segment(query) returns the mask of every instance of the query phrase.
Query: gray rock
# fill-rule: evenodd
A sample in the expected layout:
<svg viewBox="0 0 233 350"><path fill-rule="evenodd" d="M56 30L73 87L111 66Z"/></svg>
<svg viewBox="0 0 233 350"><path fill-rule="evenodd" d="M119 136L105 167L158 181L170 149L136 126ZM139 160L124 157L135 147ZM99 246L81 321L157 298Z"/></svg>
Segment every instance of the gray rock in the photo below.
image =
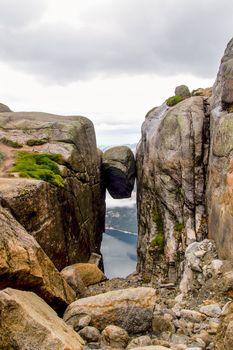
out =
<svg viewBox="0 0 233 350"><path fill-rule="evenodd" d="M135 167L135 161L133 153L129 147L125 146L120 146L111 148L104 152L103 157L103 162L102 164L104 180L105 185L112 197L118 199L131 197L132 189L133 191L136 172Z"/></svg>
<svg viewBox="0 0 233 350"><path fill-rule="evenodd" d="M60 154L62 158L64 187L59 187L47 182L37 180L37 185L28 187L24 178L9 178L13 160L6 157L5 162L11 165L3 172L4 164L0 169L0 186L1 196L6 204L14 214L17 219L38 242L59 271L68 265L88 260L92 252L99 253L102 235L104 229L105 207L105 193L100 176L101 159L97 150L94 127L91 121L84 117L66 117L43 113L31 112L5 112L0 114L0 139L4 137L23 145L22 149L28 152L34 152L54 154ZM34 141L46 140L40 145L27 146L29 140ZM6 146L0 143L0 152L4 151Z"/></svg>
<svg viewBox="0 0 233 350"><path fill-rule="evenodd" d="M132 349L136 348L141 347L152 345L152 342L150 337L148 336L142 336L135 338L131 340L127 347L127 349Z"/></svg>
<svg viewBox="0 0 233 350"><path fill-rule="evenodd" d="M203 321L206 317L206 316L199 312L194 310L182 309L180 312L180 316L185 319L195 323L197 322L198 323Z"/></svg>
<svg viewBox="0 0 233 350"><path fill-rule="evenodd" d="M83 313L76 315L65 322L69 325L76 331L80 331L79 330L84 328L90 325L91 319L90 315Z"/></svg>
<svg viewBox="0 0 233 350"><path fill-rule="evenodd" d="M175 88L175 94L176 96L180 96L184 98L187 98L191 96L189 89L186 85L181 85Z"/></svg>
<svg viewBox="0 0 233 350"><path fill-rule="evenodd" d="M0 104L0 113L5 112L11 112L10 108L6 105L1 103Z"/></svg>
<svg viewBox="0 0 233 350"><path fill-rule="evenodd" d="M86 326L77 333L83 338L83 339L89 343L90 342L99 342L100 338L100 334L99 330L94 327L90 326Z"/></svg>
<svg viewBox="0 0 233 350"><path fill-rule="evenodd" d="M207 189L208 223L208 227L209 237L215 241L220 258L233 261L233 217L232 213L233 201L232 191L233 187L232 161L233 139L232 135L233 125L233 116L232 112L233 102L233 39L231 39L224 53L215 83L213 87L213 94L211 100L210 133L211 139L208 170Z"/></svg>
<svg viewBox="0 0 233 350"><path fill-rule="evenodd" d="M204 163L200 160L204 158L203 137L203 131L205 123L204 103L202 97L191 97L181 102L169 110L163 105L150 113L143 124L141 141L137 148L137 173L138 195L139 232L138 245L138 271L149 275L153 275L160 260L165 256L166 266L169 270L170 281L176 282L177 278L176 274L179 267L179 260L180 252L184 252L187 246L194 241L202 239L206 233L206 216L204 202Z"/></svg>
<svg viewBox="0 0 233 350"><path fill-rule="evenodd" d="M7 289L0 291L0 308L1 312L0 333L0 349L33 349L37 350L42 349L49 349L58 350L63 349L78 350L82 350L84 342L80 336L75 332L58 317L55 311L48 306L44 301L35 294L31 292L20 291L15 289L7 288Z"/></svg>
<svg viewBox="0 0 233 350"><path fill-rule="evenodd" d="M113 325L109 325L102 331L101 338L101 344L105 346L109 346L113 348L117 348L121 349L126 347L128 343L129 339L128 333L123 329L117 326Z"/></svg>
<svg viewBox="0 0 233 350"><path fill-rule="evenodd" d="M64 320L67 322L77 315L85 313L91 315L91 325L102 331L108 324L116 325L124 329L129 332L134 334L150 330L153 314L154 305L156 300L156 292L153 288L139 287L137 288L132 288L121 290L113 291L85 298L79 299L69 305L64 315Z"/></svg>
<svg viewBox="0 0 233 350"><path fill-rule="evenodd" d="M203 306L200 308L200 312L204 314L209 317L219 317L221 313L221 308L219 304L211 304Z"/></svg>

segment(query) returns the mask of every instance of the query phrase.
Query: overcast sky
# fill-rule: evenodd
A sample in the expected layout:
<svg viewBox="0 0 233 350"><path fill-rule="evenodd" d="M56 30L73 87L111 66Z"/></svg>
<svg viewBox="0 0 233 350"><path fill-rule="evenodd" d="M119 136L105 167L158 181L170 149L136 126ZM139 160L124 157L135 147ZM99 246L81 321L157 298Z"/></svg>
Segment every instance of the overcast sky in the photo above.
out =
<svg viewBox="0 0 233 350"><path fill-rule="evenodd" d="M69 115L85 115L95 123L99 145L130 143L137 142L140 136L140 126L147 111L153 107L160 104L168 97L172 95L176 86L185 83L192 89L212 85L216 76L220 59L227 43L233 35L232 15L233 11L233 0L45 0L0 0L0 101L6 104L15 111L29 111L34 110Z"/></svg>

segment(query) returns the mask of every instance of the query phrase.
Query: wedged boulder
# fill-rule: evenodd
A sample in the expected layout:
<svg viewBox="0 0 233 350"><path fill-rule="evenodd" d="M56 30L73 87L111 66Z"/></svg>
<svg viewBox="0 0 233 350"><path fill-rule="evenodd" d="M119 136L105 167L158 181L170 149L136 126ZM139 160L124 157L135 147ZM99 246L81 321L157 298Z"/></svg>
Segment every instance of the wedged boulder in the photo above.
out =
<svg viewBox="0 0 233 350"><path fill-rule="evenodd" d="M229 43L222 59L216 81L213 87L213 93L211 101L210 135L211 139L208 171L207 192L208 224L208 231L209 237L215 241L221 259L228 259L233 261L233 170L233 38Z"/></svg>
<svg viewBox="0 0 233 350"><path fill-rule="evenodd" d="M64 320L70 324L75 321L75 317L79 317L79 314L89 314L91 317L91 322L90 324L100 330L102 330L108 325L115 325L120 327L131 333L137 333L146 331L151 329L154 305L156 300L156 293L153 288L139 287L137 288L132 288L121 290L113 291L86 298L80 299L69 305L64 314Z"/></svg>
<svg viewBox="0 0 233 350"><path fill-rule="evenodd" d="M79 262L87 262L92 252L100 253L100 246L104 229L105 211L105 191L100 177L101 163L101 157L97 150L94 127L91 121L86 118L77 116L67 117L35 112L0 113L0 153L4 153L4 159L0 166L0 194L16 218L38 242L59 270L68 265ZM50 183L38 180L33 182L20 178L11 178L18 175L10 172L18 151L15 147L20 145L20 151L39 154L46 153L60 155L62 165L58 164L63 182L61 186L55 186ZM6 181L8 189L4 189ZM17 188L14 187L17 180Z"/></svg>
<svg viewBox="0 0 233 350"><path fill-rule="evenodd" d="M116 146L118 147L113 147L104 152L102 165L104 181L105 185L109 192L112 197L116 199L128 198L130 197L134 187L135 177L136 172L135 167L135 161L133 153L129 147L125 146Z"/></svg>
<svg viewBox="0 0 233 350"><path fill-rule="evenodd" d="M168 269L169 281L177 282L177 272L186 247L191 243L197 240L201 240L206 234L205 189L205 172L207 164L208 146L208 139L204 131L208 126L208 117L205 113L205 100L201 97L191 97L170 108L165 104L151 111L145 120L142 127L142 137L137 149L136 160L137 164L138 210L139 235L138 242L138 271L148 276L153 276L159 261L164 260L164 270Z"/></svg>
<svg viewBox="0 0 233 350"><path fill-rule="evenodd" d="M0 313L1 317L0 328L0 349L29 349L38 350L42 349L47 350L59 350L63 349L70 350L79 350L83 349L84 342L80 336L67 325L66 325L64 321L58 317L54 310L49 307L44 301L35 294L31 292L20 291L15 289L7 288L7 289L0 291Z"/></svg>
<svg viewBox="0 0 233 350"><path fill-rule="evenodd" d="M13 217L8 210L5 209L0 206L0 289L8 287L34 291L57 311L62 312L66 306L75 300L75 293L60 274L50 259L46 255L34 238L26 232L26 231Z"/></svg>

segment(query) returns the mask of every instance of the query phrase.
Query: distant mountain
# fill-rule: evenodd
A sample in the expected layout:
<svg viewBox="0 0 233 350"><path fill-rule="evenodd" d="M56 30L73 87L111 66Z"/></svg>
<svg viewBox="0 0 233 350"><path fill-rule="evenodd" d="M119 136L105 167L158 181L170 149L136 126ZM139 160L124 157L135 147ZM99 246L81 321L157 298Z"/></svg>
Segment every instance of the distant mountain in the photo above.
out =
<svg viewBox="0 0 233 350"><path fill-rule="evenodd" d="M106 213L106 228L109 229L114 229L126 232L127 233L137 233L137 217L136 202L133 207L123 207L107 208Z"/></svg>

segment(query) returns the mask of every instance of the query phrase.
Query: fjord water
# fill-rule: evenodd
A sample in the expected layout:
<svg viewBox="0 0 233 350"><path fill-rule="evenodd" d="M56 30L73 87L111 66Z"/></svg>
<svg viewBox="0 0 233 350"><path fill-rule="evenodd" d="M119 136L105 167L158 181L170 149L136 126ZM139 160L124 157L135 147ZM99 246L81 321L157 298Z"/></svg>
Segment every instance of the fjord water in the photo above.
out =
<svg viewBox="0 0 233 350"><path fill-rule="evenodd" d="M106 229L103 238L101 249L103 256L105 273L108 278L119 277L125 277L135 271L137 259L136 249L137 245L137 215L135 194L134 192L132 198L125 200L112 200L107 196L106 225Z"/></svg>

